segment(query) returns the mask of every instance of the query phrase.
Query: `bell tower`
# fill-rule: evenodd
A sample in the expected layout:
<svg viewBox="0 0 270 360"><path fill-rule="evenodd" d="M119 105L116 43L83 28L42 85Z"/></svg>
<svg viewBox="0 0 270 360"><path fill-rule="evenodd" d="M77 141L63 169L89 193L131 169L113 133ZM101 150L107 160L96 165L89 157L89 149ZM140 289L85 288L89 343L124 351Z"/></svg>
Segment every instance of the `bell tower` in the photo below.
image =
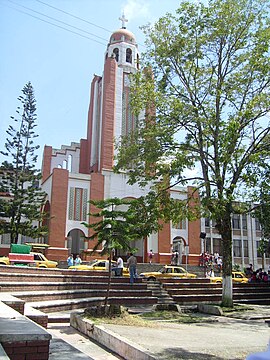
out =
<svg viewBox="0 0 270 360"><path fill-rule="evenodd" d="M123 14L119 19L122 23L122 27L111 34L105 53L103 77L95 76L92 82L88 118L87 143L87 157L88 167L90 172L100 172L103 170L112 170L116 153L115 142L121 141L121 137L131 132L136 126L137 120L131 112L130 105L130 75L136 72L139 67L139 57L138 46L134 34L126 29L125 23L128 21Z"/></svg>

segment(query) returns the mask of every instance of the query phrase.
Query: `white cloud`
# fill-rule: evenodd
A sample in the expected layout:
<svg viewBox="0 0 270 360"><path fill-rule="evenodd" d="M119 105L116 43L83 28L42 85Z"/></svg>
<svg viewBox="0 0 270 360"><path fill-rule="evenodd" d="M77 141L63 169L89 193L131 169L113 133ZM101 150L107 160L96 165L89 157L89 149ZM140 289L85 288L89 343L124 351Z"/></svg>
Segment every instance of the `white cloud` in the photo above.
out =
<svg viewBox="0 0 270 360"><path fill-rule="evenodd" d="M121 10L125 15L125 17L129 20L127 21L131 21L136 18L145 17L149 16L149 4L144 0L127 0L124 5L123 5Z"/></svg>

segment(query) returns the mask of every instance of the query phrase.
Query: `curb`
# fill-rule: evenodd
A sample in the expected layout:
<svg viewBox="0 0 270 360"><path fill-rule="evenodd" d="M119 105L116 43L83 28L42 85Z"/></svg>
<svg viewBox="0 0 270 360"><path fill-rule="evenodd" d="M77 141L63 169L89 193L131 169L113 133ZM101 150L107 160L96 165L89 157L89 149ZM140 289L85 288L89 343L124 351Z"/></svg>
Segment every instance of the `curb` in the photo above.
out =
<svg viewBox="0 0 270 360"><path fill-rule="evenodd" d="M83 317L83 315L75 312L70 313L70 326L71 326L85 335L90 338L101 344L117 354L127 360L157 360L150 352L127 339L119 335L117 335L111 331L100 325L96 325L91 321Z"/></svg>

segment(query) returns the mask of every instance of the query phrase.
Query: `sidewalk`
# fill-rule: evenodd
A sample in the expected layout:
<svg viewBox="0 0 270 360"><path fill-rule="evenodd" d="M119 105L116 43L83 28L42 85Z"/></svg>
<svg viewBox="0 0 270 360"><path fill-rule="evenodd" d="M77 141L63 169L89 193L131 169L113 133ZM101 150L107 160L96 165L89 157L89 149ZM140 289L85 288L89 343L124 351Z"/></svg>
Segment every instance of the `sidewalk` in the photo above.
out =
<svg viewBox="0 0 270 360"><path fill-rule="evenodd" d="M266 350L270 336L269 328L262 317L259 321L259 317L257 310L254 315L258 320L250 320L253 316L250 312L246 318L238 319L224 317L210 316L206 316L204 323L188 324L174 323L166 321L155 321L155 327L140 327L106 324L102 324L102 326L97 326L98 335L101 342L111 348L116 344L116 348L120 351L123 344L126 343L126 348L121 349L127 354L123 358L130 360L154 359L163 360L178 360L182 359L189 360L244 360L248 354L256 352L261 352ZM145 353L145 358L141 355L130 355L133 348L144 349ZM270 316L270 308L264 307L261 317ZM93 333L84 324L79 326L83 332ZM110 339L107 338L109 333ZM78 320L74 321L78 324Z"/></svg>
<svg viewBox="0 0 270 360"><path fill-rule="evenodd" d="M87 337L70 327L68 323L56 323L54 324L49 324L47 331L52 335L52 339L50 343L50 353L49 360L69 360L73 359L80 360L118 360L122 358L112 353L108 350L92 341Z"/></svg>

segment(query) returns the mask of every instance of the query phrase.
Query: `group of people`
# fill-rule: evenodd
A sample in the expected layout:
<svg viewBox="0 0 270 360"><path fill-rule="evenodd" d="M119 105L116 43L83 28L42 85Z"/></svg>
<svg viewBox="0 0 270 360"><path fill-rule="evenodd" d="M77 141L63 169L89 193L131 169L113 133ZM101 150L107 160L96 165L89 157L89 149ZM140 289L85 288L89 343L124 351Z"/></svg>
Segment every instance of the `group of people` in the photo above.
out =
<svg viewBox="0 0 270 360"><path fill-rule="evenodd" d="M127 261L127 267L129 270L130 278L130 282L132 285L137 277L137 260L133 253L130 253L128 258ZM115 273L116 276L122 276L123 274L124 262L121 256L119 256L116 261L116 267L112 269ZM67 259L67 266L69 267L75 265L79 265L83 262L82 261L79 255L77 255L74 260L74 258L73 254L70 254Z"/></svg>
<svg viewBox="0 0 270 360"><path fill-rule="evenodd" d="M75 260L73 254L70 254L67 259L67 266L69 267L75 265L80 265L82 262L82 260L78 254L75 258Z"/></svg>
<svg viewBox="0 0 270 360"><path fill-rule="evenodd" d="M245 275L249 278L249 282L255 283L259 283L263 282L268 283L270 280L270 270L269 268L268 273L261 268L260 268L255 271L253 268L253 264L249 264L249 265L245 270Z"/></svg>
<svg viewBox="0 0 270 360"><path fill-rule="evenodd" d="M127 267L129 270L130 280L130 282L132 285L137 277L137 260L136 256L132 253L130 253L128 258L127 261ZM119 256L116 261L116 267L112 269L114 271L116 276L122 276L123 274L124 262L121 256Z"/></svg>
<svg viewBox="0 0 270 360"><path fill-rule="evenodd" d="M213 270L215 267L219 273L222 271L222 259L217 251L213 254L210 254L210 253L206 251L206 252L200 254L199 262L199 266L205 266L206 268L210 268L210 270Z"/></svg>

